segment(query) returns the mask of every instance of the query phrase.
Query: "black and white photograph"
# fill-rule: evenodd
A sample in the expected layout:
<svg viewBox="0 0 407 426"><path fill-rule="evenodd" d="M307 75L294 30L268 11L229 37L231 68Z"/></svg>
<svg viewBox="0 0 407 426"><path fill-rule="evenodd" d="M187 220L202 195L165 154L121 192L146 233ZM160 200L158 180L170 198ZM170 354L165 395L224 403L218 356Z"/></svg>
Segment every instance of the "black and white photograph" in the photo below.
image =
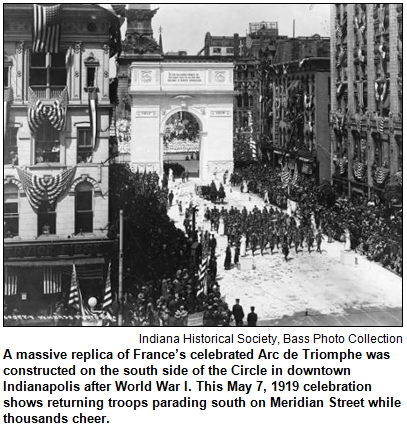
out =
<svg viewBox="0 0 407 426"><path fill-rule="evenodd" d="M402 72L402 4L264 4L143 4L3 3L3 180L3 327L311 327L402 326L403 223Z"/></svg>

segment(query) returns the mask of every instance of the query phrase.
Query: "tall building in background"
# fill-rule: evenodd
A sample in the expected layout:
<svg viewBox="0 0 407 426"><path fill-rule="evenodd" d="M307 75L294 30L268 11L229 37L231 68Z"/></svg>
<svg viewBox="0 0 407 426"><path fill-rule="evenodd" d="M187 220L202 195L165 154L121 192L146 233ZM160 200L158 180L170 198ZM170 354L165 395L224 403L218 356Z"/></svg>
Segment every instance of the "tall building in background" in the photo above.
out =
<svg viewBox="0 0 407 426"><path fill-rule="evenodd" d="M109 191L109 144L112 106L110 98L109 60L120 48L120 21L115 15L96 5L63 4L57 5L9 4L4 4L4 170L5 302L8 310L17 309L21 313L51 313L56 301L67 302L73 266L76 265L77 276L84 297L95 296L101 301L104 276L104 267L111 245L107 237Z"/></svg>
<svg viewBox="0 0 407 426"><path fill-rule="evenodd" d="M402 168L402 4L338 4L331 6L331 103L332 109L330 118L332 151L333 155L332 168L333 182L337 190L351 195L355 193L382 196L394 201L401 200Z"/></svg>

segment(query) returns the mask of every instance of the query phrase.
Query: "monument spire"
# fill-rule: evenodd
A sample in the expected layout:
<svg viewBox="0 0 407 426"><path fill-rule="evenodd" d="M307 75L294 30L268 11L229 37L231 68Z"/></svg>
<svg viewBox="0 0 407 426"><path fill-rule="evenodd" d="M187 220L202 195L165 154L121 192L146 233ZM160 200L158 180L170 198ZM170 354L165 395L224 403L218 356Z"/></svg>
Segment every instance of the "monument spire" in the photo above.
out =
<svg viewBox="0 0 407 426"><path fill-rule="evenodd" d="M159 53L161 54L165 53L163 51L162 32L163 32L161 25L159 28Z"/></svg>

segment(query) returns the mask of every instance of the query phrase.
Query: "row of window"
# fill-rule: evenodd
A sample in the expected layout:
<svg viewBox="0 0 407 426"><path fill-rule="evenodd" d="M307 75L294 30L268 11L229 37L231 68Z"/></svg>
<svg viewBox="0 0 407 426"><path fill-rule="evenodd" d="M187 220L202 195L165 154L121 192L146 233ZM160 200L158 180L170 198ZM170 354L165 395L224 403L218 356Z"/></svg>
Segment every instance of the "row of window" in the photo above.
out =
<svg viewBox="0 0 407 426"><path fill-rule="evenodd" d="M35 151L34 164L51 163L60 163L60 133L51 124L48 120L45 120L38 129L35 135ZM93 152L91 131L89 127L77 128L77 163L92 162L92 156ZM18 165L18 147L17 140L18 127L10 127L7 129L4 146L4 164Z"/></svg>
<svg viewBox="0 0 407 426"><path fill-rule="evenodd" d="M93 186L87 182L81 182L75 188L75 234L85 233L89 233L93 232ZM9 238L14 237L19 235L19 190L16 184L6 184L4 187L4 237ZM44 201L39 208L37 216L37 235L57 234L56 223L56 218L57 212L48 202Z"/></svg>
<svg viewBox="0 0 407 426"><path fill-rule="evenodd" d="M45 99L53 99L55 91L62 90L67 84L67 52L53 53L47 53L43 52L37 53L31 52L30 56L29 79L29 85L40 98ZM85 61L86 71L86 87L95 87L97 75L96 71L99 63L92 57ZM10 73L12 62L8 60L3 64L3 83L4 87L10 87Z"/></svg>

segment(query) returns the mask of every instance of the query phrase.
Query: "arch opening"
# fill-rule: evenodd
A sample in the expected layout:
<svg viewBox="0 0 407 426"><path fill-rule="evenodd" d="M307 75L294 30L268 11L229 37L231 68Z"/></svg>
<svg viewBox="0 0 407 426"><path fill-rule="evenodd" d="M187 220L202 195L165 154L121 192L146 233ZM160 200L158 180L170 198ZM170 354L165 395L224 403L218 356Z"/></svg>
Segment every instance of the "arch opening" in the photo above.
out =
<svg viewBox="0 0 407 426"><path fill-rule="evenodd" d="M202 128L198 119L191 113L187 111L179 111L170 115L165 123L163 133L163 153L164 169L167 174L170 167L177 178L180 176L183 170L188 171L190 177L199 177L199 164L201 144L201 138Z"/></svg>

